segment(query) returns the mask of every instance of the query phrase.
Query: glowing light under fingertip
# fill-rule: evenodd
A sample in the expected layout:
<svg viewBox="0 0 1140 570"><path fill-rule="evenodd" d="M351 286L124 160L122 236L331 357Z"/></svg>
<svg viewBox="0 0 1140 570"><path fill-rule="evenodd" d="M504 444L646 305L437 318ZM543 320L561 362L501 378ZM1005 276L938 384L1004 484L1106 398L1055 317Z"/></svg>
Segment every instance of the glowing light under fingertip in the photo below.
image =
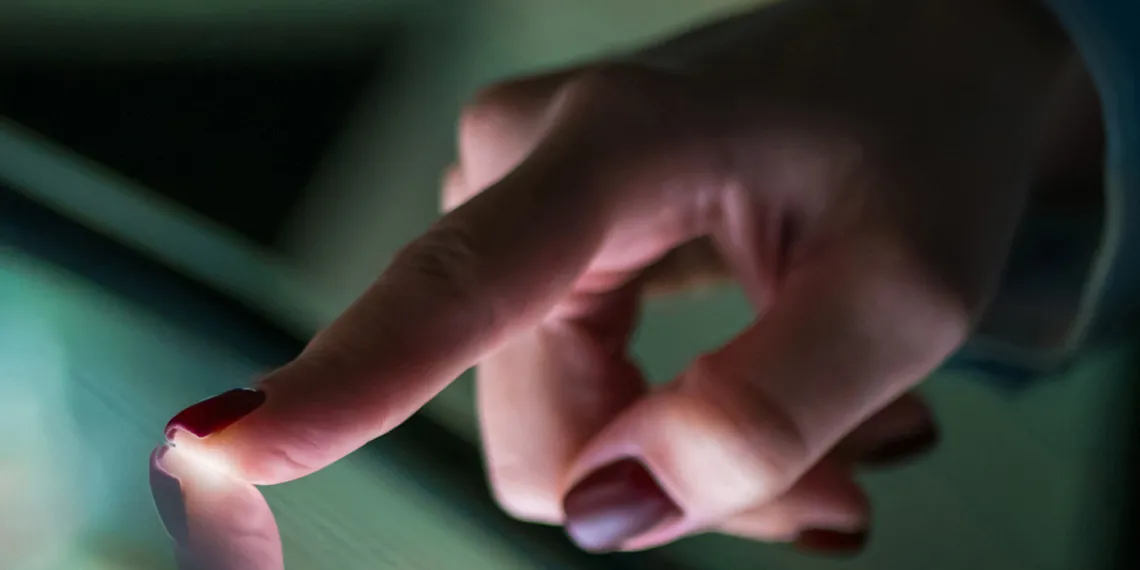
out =
<svg viewBox="0 0 1140 570"><path fill-rule="evenodd" d="M216 486L240 481L230 461L217 450L208 446L200 439L183 432L173 441L167 443L168 451L162 457L162 467L173 475L179 478L189 477L197 484Z"/></svg>

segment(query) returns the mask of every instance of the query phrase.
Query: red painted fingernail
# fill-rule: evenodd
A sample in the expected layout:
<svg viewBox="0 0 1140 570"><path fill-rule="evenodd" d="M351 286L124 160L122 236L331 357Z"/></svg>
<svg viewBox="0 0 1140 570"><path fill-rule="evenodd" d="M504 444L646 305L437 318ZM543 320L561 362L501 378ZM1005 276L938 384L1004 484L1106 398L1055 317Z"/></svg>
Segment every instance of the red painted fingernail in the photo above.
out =
<svg viewBox="0 0 1140 570"><path fill-rule="evenodd" d="M661 488L653 476L641 462L633 458L621 460L601 468L579 481L564 497L565 528L572 540L583 549L592 552L602 552L614 550L630 539L634 538L665 522L682 515L681 510Z"/></svg>
<svg viewBox="0 0 1140 570"><path fill-rule="evenodd" d="M866 454L859 460L862 465L873 467L883 467L893 465L914 459L931 451L939 443L940 437L938 433L933 427L928 430L909 437L894 440L884 444Z"/></svg>
<svg viewBox="0 0 1140 570"><path fill-rule="evenodd" d="M176 430L184 430L198 437L205 437L218 432L238 421L261 406L266 400L265 393L259 390L245 389L232 390L190 406L172 418L165 428L166 439L172 439Z"/></svg>
<svg viewBox="0 0 1140 570"><path fill-rule="evenodd" d="M846 555L858 553L865 547L868 537L867 532L844 532L822 529L810 529L800 533L794 542L794 546L799 550L812 553L834 555Z"/></svg>

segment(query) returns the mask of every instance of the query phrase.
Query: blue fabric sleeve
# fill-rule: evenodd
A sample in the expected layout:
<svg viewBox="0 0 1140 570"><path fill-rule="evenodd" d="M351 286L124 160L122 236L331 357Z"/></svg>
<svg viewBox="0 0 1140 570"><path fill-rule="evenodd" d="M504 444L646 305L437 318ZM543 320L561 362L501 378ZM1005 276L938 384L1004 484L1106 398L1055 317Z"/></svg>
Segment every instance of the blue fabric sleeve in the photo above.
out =
<svg viewBox="0 0 1140 570"><path fill-rule="evenodd" d="M1077 47L1092 75L1102 102L1107 140L1105 178L1107 207L1106 228L1084 307L1084 336L1093 337L1114 336L1140 324L1134 321L1140 314L1140 176L1140 4L1135 0L1052 0L1052 6Z"/></svg>
<svg viewBox="0 0 1140 570"><path fill-rule="evenodd" d="M1053 296L1044 295L1044 312L1059 310L1052 304L1067 298L1078 317L1067 327L1063 345L1045 343L1045 350L1025 351L1026 345L1010 342L1007 333L1039 328L1024 314L1016 311L990 322L1008 325L995 336L974 338L948 363L949 367L982 373L990 384L1015 390L1031 385L1041 378L1060 371L1084 347L1120 338L1140 328L1140 86L1140 0L1047 0L1071 38L1091 74L1101 100L1106 136L1104 183L1106 209L1101 228L1092 230L1092 241L1078 258L1095 252L1091 268L1081 263L1066 263L1063 252L1069 249L1054 242L1073 242L1072 219L1041 220L1028 216L1022 227L1023 243L1016 244L996 304L1035 306L1031 294L1053 291ZM1069 275L1064 268L1076 268L1077 274Z"/></svg>

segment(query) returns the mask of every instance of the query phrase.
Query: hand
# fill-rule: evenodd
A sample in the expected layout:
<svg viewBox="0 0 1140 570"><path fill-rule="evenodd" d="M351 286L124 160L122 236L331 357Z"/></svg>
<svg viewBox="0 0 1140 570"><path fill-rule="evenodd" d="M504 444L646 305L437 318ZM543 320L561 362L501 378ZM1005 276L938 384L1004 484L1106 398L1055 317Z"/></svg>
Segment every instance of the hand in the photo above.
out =
<svg viewBox="0 0 1140 570"><path fill-rule="evenodd" d="M787 539L811 527L854 533L865 529L867 505L850 472L853 461L899 437L932 432L925 407L905 394L959 346L995 287L1024 201L1046 99L1070 49L1042 9L1022 0L800 0L749 13L626 57L491 87L466 110L460 129L460 162L447 178L444 201L451 211L401 253L368 292L294 360L251 391L234 392L194 406L172 420L167 436L179 447L156 454L155 495L184 501L173 526L185 559L209 557L211 567L276 570L282 561L272 516L250 484L276 484L315 472L397 426L467 368L478 362L478 397L491 481L503 508L523 519L565 525L573 539L590 550L647 548L707 529L766 539ZM726 345L700 358L665 388L649 391L626 349L644 288L678 276L673 261L686 252L731 270L757 308L757 321ZM207 462L228 474L192 473Z"/></svg>

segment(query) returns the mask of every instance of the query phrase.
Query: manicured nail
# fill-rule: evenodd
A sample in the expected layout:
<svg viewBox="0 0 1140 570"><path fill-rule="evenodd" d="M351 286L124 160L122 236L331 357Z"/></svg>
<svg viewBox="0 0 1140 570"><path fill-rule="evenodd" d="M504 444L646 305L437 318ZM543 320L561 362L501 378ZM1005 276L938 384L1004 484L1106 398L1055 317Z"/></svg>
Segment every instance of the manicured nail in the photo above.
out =
<svg viewBox="0 0 1140 570"><path fill-rule="evenodd" d="M564 497L565 528L571 539L582 549L593 552L603 552L617 549L625 542L642 534L667 521L682 516L681 510L661 488L653 476L640 461L631 458L621 460L601 468L579 481Z"/></svg>
<svg viewBox="0 0 1140 570"><path fill-rule="evenodd" d="M260 407L267 400L263 391L250 389L232 390L190 406L172 418L166 427L165 433L168 440L172 439L176 430L183 430L201 438L219 432Z"/></svg>
<svg viewBox="0 0 1140 570"><path fill-rule="evenodd" d="M799 550L810 553L832 555L848 555L855 554L863 550L867 542L868 536L866 532L844 532L822 529L811 529L801 532L794 542L794 546Z"/></svg>
<svg viewBox="0 0 1140 570"><path fill-rule="evenodd" d="M162 466L162 460L165 454L171 450L170 446L165 444L160 446L152 453L150 461L150 484L153 500L161 521L167 532L176 543L185 543L189 535L188 520L183 492L179 480L166 472Z"/></svg>
<svg viewBox="0 0 1140 570"><path fill-rule="evenodd" d="M930 429L920 433L888 442L872 450L859 459L860 463L870 467L886 467L912 460L928 453L939 443L940 437L938 433L934 428Z"/></svg>

